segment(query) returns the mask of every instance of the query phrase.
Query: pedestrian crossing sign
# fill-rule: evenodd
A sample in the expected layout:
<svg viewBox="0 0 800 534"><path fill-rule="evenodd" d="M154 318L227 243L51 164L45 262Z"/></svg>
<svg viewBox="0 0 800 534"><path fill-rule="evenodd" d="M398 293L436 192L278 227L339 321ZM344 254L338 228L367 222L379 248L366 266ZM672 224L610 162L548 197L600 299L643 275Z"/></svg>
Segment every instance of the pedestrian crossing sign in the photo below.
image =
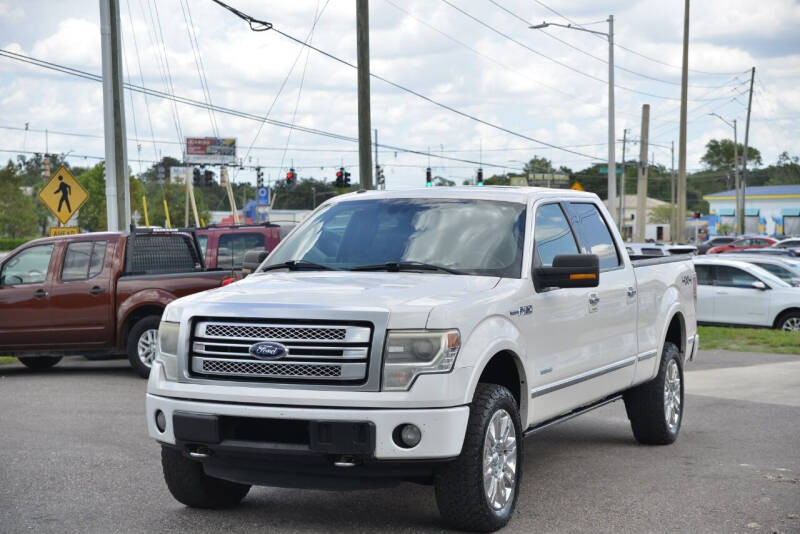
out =
<svg viewBox="0 0 800 534"><path fill-rule="evenodd" d="M89 196L87 192L67 169L62 165L39 193L38 196L41 201L55 216L62 224L66 224L86 201Z"/></svg>

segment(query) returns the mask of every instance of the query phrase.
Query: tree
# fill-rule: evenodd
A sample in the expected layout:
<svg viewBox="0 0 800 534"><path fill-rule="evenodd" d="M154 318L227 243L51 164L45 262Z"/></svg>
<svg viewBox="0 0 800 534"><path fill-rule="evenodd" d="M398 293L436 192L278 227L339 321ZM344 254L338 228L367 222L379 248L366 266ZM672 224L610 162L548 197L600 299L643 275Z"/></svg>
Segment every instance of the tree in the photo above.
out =
<svg viewBox="0 0 800 534"><path fill-rule="evenodd" d="M556 170L549 159L542 157L534 156L528 163L524 164L523 172L527 175L532 175L538 173L555 173Z"/></svg>
<svg viewBox="0 0 800 534"><path fill-rule="evenodd" d="M293 188L289 188L283 180L274 185L270 193L274 198L273 209L312 209L328 199L339 194L347 192L353 188L359 187L355 185L350 188L335 188L332 184L309 177L310 178L300 178Z"/></svg>
<svg viewBox="0 0 800 534"><path fill-rule="evenodd" d="M671 222L671 218L673 214L673 209L672 205L660 205L654 207L649 210L648 218L648 222L654 224L665 224Z"/></svg>
<svg viewBox="0 0 800 534"><path fill-rule="evenodd" d="M78 212L78 226L88 231L107 231L107 218L105 184L105 175L104 162L101 162L75 177L88 193L88 198ZM141 198L144 189L141 181L134 177L130 177L130 186L131 215L138 211L141 216L142 212ZM127 222L121 226L125 227L130 223Z"/></svg>
<svg viewBox="0 0 800 534"><path fill-rule="evenodd" d="M706 152L701 160L708 169L715 170L732 170L734 161L734 142L730 139L724 139L720 140L712 139L706 145ZM755 147L748 147L747 156L748 164L754 167L760 166L762 162L761 154ZM744 154L744 147L740 142L738 145L738 153L740 157Z"/></svg>
<svg viewBox="0 0 800 534"><path fill-rule="evenodd" d="M436 176L433 180L433 185L436 186L442 186L451 187L455 186L455 182L453 181L440 176Z"/></svg>
<svg viewBox="0 0 800 534"><path fill-rule="evenodd" d="M18 238L32 236L37 233L37 217L35 209L35 203L32 197L23 191L24 181L18 167L9 161L5 168L0 170L0 235L8 237Z"/></svg>

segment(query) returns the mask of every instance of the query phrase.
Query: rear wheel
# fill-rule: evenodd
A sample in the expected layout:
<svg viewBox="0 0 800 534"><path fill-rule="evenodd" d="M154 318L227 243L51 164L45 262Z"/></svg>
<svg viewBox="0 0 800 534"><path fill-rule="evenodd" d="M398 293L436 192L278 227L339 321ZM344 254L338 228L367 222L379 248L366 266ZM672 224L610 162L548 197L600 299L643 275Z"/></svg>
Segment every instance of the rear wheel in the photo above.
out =
<svg viewBox="0 0 800 534"><path fill-rule="evenodd" d="M61 356L31 356L27 357L18 357L19 361L28 368L34 370L43 370L51 368L59 362L62 358Z"/></svg>
<svg viewBox="0 0 800 534"><path fill-rule="evenodd" d="M211 509L232 507L238 504L249 493L250 486L207 476L200 462L188 459L178 450L162 446L162 465L165 481L170 492L176 500L190 507Z"/></svg>
<svg viewBox="0 0 800 534"><path fill-rule="evenodd" d="M152 315L143 318L136 322L131 329L127 339L127 353L129 361L133 370L143 378L148 377L157 352L158 336L158 329L160 321L160 316Z"/></svg>
<svg viewBox="0 0 800 534"><path fill-rule="evenodd" d="M784 331L796 332L800 332L800 312L788 312L780 317L777 322L777 327Z"/></svg>
<svg viewBox="0 0 800 534"><path fill-rule="evenodd" d="M659 372L653 380L625 392L624 397L625 406L635 438L639 443L657 445L670 444L677 438L682 421L684 393L681 353L674 343L666 342L663 349Z"/></svg>
<svg viewBox="0 0 800 534"><path fill-rule="evenodd" d="M499 385L482 383L478 385L470 411L470 415L462 451L458 458L438 470L435 477L435 491L438 508L444 520L453 527L469 531L490 532L500 529L507 524L514 512L521 478L523 457L522 432L516 400L508 389Z"/></svg>

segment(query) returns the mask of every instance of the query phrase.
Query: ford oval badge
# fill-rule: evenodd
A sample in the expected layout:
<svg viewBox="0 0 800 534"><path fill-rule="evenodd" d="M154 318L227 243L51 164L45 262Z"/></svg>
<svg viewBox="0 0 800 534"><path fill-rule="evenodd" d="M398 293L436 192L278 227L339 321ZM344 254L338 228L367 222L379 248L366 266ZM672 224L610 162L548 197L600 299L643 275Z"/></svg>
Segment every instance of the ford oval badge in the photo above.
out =
<svg viewBox="0 0 800 534"><path fill-rule="evenodd" d="M252 345L249 349L249 353L256 358L263 360L275 360L280 359L288 355L289 351L287 347L279 343L273 342L260 342Z"/></svg>

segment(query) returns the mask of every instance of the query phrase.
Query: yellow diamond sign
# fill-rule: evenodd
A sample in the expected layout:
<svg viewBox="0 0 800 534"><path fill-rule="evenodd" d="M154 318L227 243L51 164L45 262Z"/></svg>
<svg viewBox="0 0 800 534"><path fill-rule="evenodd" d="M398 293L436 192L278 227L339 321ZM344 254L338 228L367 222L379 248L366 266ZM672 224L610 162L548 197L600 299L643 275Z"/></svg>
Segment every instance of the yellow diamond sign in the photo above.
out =
<svg viewBox="0 0 800 534"><path fill-rule="evenodd" d="M66 224L86 201L89 195L70 172L62 165L39 193L38 197L42 202L55 216L62 224Z"/></svg>

